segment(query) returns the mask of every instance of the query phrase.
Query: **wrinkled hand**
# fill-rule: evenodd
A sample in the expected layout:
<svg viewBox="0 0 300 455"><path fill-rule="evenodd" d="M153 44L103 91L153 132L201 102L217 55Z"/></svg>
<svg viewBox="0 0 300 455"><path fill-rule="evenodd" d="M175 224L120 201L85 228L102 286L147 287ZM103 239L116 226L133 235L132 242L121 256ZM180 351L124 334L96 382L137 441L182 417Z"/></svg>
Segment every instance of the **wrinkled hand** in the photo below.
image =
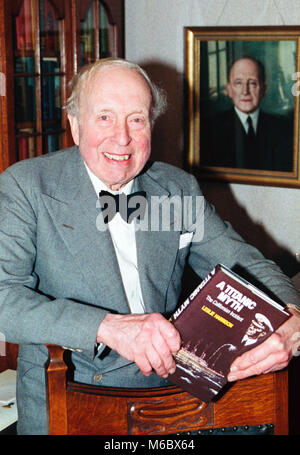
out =
<svg viewBox="0 0 300 455"><path fill-rule="evenodd" d="M245 378L250 376L268 373L272 371L276 371L285 368L288 364L293 355L299 355L298 351L300 344L300 318L299 314L290 311L293 315L276 331L265 341L260 345L250 350L239 357L232 363L228 377L229 382Z"/></svg>
<svg viewBox="0 0 300 455"><path fill-rule="evenodd" d="M172 324L168 321L159 313L153 313L151 314L137 314L123 315L107 314L99 327L97 337L97 342L105 344L117 352L122 356L131 361L135 362L145 376L149 376L153 370L160 376L166 377L170 374L174 373L176 367L172 354L178 351L181 343L179 334Z"/></svg>

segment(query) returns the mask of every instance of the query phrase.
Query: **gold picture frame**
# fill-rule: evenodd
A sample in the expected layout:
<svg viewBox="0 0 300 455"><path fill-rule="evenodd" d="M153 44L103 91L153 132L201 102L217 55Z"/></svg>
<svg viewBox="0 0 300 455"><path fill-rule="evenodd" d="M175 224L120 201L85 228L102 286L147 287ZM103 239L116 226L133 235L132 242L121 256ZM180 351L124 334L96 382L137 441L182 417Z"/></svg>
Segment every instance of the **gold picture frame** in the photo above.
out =
<svg viewBox="0 0 300 455"><path fill-rule="evenodd" d="M202 180L214 180L250 184L289 187L300 187L299 136L300 52L300 27L286 26L282 27L185 27L185 63L188 118L187 127L187 168ZM233 111L233 100L228 97L228 73L233 62L241 58L254 59L262 63L266 76L266 89L260 108L261 112L266 112L268 129L265 122L261 134L262 142L254 147L260 160L249 166L249 154L240 160L237 155L242 153L240 149L233 151L238 142L236 130L231 127L231 121L224 120L228 110ZM234 129L234 139L229 138Z"/></svg>

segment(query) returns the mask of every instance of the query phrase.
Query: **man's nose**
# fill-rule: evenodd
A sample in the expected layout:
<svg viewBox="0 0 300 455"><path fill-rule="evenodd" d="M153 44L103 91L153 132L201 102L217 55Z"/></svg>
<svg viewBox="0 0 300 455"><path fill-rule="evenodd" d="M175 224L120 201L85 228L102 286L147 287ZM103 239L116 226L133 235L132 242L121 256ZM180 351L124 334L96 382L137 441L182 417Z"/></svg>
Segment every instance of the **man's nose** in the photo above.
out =
<svg viewBox="0 0 300 455"><path fill-rule="evenodd" d="M125 146L128 145L131 140L131 138L129 128L127 124L127 122L120 122L116 125L115 130L115 135L114 133L115 139L119 145Z"/></svg>
<svg viewBox="0 0 300 455"><path fill-rule="evenodd" d="M243 83L242 88L244 96L245 95L250 93L249 83L248 82L244 82L246 83Z"/></svg>

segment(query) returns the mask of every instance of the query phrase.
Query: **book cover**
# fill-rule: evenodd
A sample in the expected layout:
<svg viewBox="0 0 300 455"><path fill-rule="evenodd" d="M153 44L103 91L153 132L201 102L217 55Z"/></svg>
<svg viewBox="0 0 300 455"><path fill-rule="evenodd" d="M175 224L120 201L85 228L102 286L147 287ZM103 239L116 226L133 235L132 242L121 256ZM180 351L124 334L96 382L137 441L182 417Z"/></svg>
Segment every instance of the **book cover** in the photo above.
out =
<svg viewBox="0 0 300 455"><path fill-rule="evenodd" d="M169 375L168 379L188 392L205 402L209 402L214 398L227 382L227 377L232 363L236 357L260 344L276 330L290 315L281 305L230 270L219 264L202 282L176 311L170 319L181 335L182 345L178 353L174 355L177 369L173 375Z"/></svg>

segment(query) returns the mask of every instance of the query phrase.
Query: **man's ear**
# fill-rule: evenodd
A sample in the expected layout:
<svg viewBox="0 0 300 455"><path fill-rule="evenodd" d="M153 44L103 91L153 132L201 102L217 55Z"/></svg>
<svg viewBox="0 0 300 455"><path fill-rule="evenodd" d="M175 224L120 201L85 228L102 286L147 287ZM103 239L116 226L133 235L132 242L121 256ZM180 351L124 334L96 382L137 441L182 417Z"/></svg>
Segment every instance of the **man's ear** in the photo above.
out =
<svg viewBox="0 0 300 455"><path fill-rule="evenodd" d="M76 116L75 116L68 114L68 118L70 125L72 136L75 144L78 145L79 145L79 122Z"/></svg>

